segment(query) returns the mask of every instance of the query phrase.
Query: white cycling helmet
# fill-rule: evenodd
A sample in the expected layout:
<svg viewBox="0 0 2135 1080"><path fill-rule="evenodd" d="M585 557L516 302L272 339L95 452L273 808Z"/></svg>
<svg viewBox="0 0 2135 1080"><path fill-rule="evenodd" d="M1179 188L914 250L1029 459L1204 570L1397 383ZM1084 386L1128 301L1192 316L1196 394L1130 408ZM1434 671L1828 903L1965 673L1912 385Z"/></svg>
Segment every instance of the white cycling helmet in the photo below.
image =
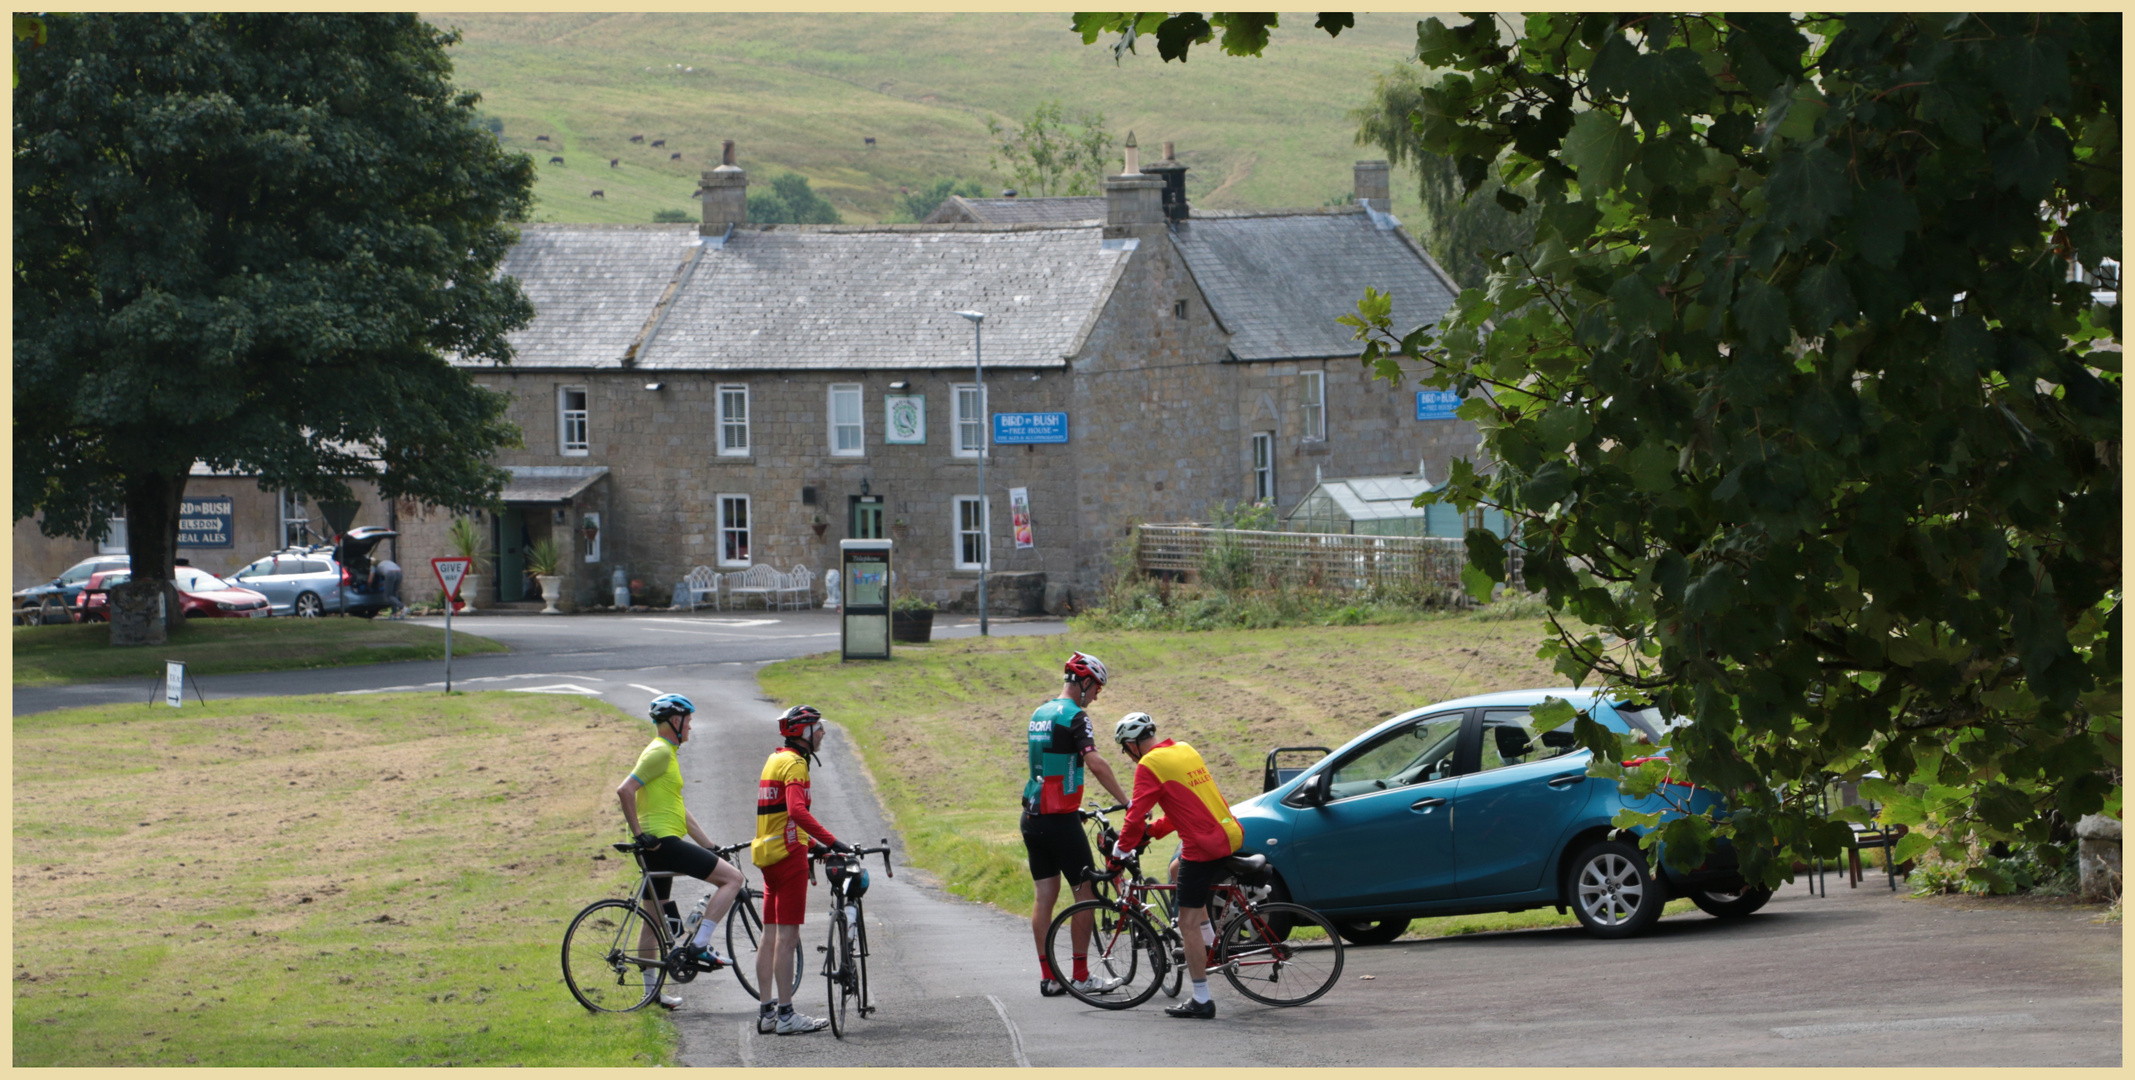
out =
<svg viewBox="0 0 2135 1080"><path fill-rule="evenodd" d="M1115 725L1113 738L1121 745L1151 737L1155 734L1156 726L1152 716L1145 712L1133 712L1122 717Z"/></svg>

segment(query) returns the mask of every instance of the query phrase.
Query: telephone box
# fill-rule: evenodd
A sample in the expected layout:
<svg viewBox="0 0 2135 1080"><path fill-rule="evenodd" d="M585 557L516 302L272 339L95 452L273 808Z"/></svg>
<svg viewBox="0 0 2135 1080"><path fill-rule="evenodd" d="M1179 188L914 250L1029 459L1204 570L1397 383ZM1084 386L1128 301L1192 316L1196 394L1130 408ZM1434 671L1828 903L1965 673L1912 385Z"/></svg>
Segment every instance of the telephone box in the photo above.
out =
<svg viewBox="0 0 2135 1080"><path fill-rule="evenodd" d="M843 607L841 625L841 659L889 659L891 655L890 620L891 550L894 542L886 539L841 539Z"/></svg>

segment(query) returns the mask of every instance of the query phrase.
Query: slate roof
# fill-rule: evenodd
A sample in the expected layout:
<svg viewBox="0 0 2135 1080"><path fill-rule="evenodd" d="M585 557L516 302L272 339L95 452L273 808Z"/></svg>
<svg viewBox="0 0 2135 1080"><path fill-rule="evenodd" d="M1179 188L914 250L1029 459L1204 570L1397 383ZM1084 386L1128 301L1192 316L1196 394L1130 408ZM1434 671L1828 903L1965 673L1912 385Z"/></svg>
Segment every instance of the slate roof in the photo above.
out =
<svg viewBox="0 0 2135 1080"><path fill-rule="evenodd" d="M610 472L607 466L504 466L512 476L502 489L500 500L505 503L557 503L572 498Z"/></svg>
<svg viewBox="0 0 2135 1080"><path fill-rule="evenodd" d="M1096 220L1101 222L1108 215L1104 196L1039 197L1031 198L973 198L951 195L926 219L928 223L972 222L994 224L1030 224Z"/></svg>
<svg viewBox="0 0 2135 1080"><path fill-rule="evenodd" d="M517 354L516 367L614 367L645 327L650 314L698 240L696 224L628 226L530 224L521 226L521 237L502 262L501 273L518 278L523 292L535 306L536 318L508 337Z"/></svg>
<svg viewBox="0 0 2135 1080"><path fill-rule="evenodd" d="M1353 313L1367 286L1392 294L1395 329L1401 334L1437 319L1450 307L1458 291L1449 277L1384 214L1373 215L1361 207L1321 212L1197 214L1177 224L1172 237L1222 326L1232 335L1230 349L1237 360L1277 360L1357 356L1363 348L1335 318Z"/></svg>
<svg viewBox="0 0 2135 1080"><path fill-rule="evenodd" d="M1129 257L1128 249L1104 241L1099 226L1057 228L742 226L719 247L708 247L635 360L644 370L760 370L966 367L972 362L973 331L956 310L986 311L983 345L986 366L1059 367L1081 347Z"/></svg>

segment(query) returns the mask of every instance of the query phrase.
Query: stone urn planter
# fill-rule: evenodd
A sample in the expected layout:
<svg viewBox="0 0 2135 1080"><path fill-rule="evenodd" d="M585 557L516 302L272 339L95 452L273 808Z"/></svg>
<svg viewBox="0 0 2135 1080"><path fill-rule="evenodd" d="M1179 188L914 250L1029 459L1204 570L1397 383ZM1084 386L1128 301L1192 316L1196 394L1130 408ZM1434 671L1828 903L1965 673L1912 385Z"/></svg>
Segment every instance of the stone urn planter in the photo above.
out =
<svg viewBox="0 0 2135 1080"><path fill-rule="evenodd" d="M560 614L564 613L558 606L565 578L563 575L536 575L545 605L540 614Z"/></svg>
<svg viewBox="0 0 2135 1080"><path fill-rule="evenodd" d="M930 611L919 613L891 613L891 637L893 641L912 643L925 643L931 641L931 630L935 612Z"/></svg>

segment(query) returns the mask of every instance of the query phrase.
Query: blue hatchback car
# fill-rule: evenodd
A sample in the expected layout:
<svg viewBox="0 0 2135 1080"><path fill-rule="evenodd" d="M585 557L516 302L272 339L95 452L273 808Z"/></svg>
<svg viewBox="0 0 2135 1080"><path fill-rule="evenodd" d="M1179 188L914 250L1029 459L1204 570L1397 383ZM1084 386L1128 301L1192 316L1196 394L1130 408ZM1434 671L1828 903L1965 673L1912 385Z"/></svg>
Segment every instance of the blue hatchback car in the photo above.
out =
<svg viewBox="0 0 2135 1080"><path fill-rule="evenodd" d="M1328 916L1346 939L1363 945L1392 941L1416 917L1553 907L1572 911L1589 931L1601 937L1629 937L1650 928L1670 896L1685 896L1720 918L1748 915L1769 900L1770 889L1746 888L1725 845L1694 871L1682 875L1650 864L1630 839L1610 839L1612 817L1624 806L1649 812L1664 805L1660 796L1628 800L1613 781L1587 777L1591 752L1575 747L1569 726L1538 733L1529 712L1551 695L1568 701L1613 731L1659 741L1657 714L1601 701L1592 692L1558 689L1505 692L1458 699L1411 711L1383 722L1302 770L1279 770L1271 753L1266 791L1231 808L1244 831L1244 852L1265 854L1279 876L1279 892ZM1716 804L1719 797L1701 789L1676 789L1690 794L1693 810Z"/></svg>

